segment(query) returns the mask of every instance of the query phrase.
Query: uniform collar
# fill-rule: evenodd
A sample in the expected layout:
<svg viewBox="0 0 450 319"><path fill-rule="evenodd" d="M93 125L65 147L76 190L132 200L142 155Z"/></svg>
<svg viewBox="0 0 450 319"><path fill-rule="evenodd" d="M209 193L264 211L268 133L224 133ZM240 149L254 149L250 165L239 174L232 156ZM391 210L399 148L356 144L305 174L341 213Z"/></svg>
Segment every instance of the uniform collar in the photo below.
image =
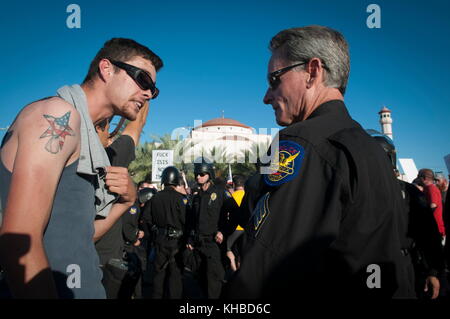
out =
<svg viewBox="0 0 450 319"><path fill-rule="evenodd" d="M312 119L316 117L331 113L338 114L344 114L348 116L349 116L348 112L344 103L342 100L330 100L318 106L305 121Z"/></svg>
<svg viewBox="0 0 450 319"><path fill-rule="evenodd" d="M163 188L165 189L161 191L165 192L176 192L176 190L170 186L167 186L167 188Z"/></svg>
<svg viewBox="0 0 450 319"><path fill-rule="evenodd" d="M208 189L204 191L201 187L200 189L200 193L212 193L214 185L211 181L210 184L211 185L207 188Z"/></svg>
<svg viewBox="0 0 450 319"><path fill-rule="evenodd" d="M284 136L288 136L299 137L309 141L313 144L317 144L337 132L343 129L356 127L360 125L352 120L343 101L341 100L332 100L324 103L317 107L307 119L303 121L295 123L285 128L280 131L280 139L284 139Z"/></svg>

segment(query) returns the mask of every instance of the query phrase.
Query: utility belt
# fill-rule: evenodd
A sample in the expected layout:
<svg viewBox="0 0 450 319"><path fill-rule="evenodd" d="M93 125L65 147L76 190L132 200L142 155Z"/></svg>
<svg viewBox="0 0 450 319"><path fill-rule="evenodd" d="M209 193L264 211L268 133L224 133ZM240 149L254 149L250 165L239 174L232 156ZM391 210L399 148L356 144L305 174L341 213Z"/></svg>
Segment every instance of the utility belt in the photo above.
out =
<svg viewBox="0 0 450 319"><path fill-rule="evenodd" d="M175 228L171 226L163 227L159 227L155 225L153 225L151 229L152 232L155 239L158 237L164 237L170 239L178 239L182 237L183 233L183 231Z"/></svg>
<svg viewBox="0 0 450 319"><path fill-rule="evenodd" d="M195 245L197 246L201 246L203 244L201 243L211 242L215 242L214 237L215 239L215 233L211 234L199 234L196 232L192 232L191 235Z"/></svg>

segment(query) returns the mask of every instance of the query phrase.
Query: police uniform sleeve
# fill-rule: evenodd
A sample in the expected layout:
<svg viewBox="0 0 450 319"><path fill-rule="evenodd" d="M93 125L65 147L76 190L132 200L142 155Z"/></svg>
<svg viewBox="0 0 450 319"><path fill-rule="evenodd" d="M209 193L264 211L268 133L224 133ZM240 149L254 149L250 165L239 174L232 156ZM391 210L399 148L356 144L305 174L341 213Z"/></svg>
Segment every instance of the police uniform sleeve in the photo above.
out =
<svg viewBox="0 0 450 319"><path fill-rule="evenodd" d="M192 201L191 205L186 206L186 209L185 214L186 214L184 231L186 235L191 241L191 242L195 239L193 239L196 226L196 219L194 207L193 202L196 198L192 197Z"/></svg>
<svg viewBox="0 0 450 319"><path fill-rule="evenodd" d="M138 208L136 203L135 205L130 208L122 217L123 221L122 231L125 241L129 242L133 244L137 241L137 237L139 229L138 226Z"/></svg>
<svg viewBox="0 0 450 319"><path fill-rule="evenodd" d="M183 231L183 234L185 231L184 226L185 228L186 220L186 213L187 199L183 196L181 194L177 194L176 201L176 206L178 214L177 216L178 220L178 224L183 228L179 229Z"/></svg>
<svg viewBox="0 0 450 319"><path fill-rule="evenodd" d="M151 231L151 224L152 226L151 219L151 202L152 198L150 200L146 202L144 206L141 209L140 223L141 227L144 232L144 238L147 239L150 237Z"/></svg>
<svg viewBox="0 0 450 319"><path fill-rule="evenodd" d="M234 199L235 198L226 198L222 207L221 211L221 215L219 223L219 229L226 237L232 234L236 228L238 224L238 213L239 207Z"/></svg>

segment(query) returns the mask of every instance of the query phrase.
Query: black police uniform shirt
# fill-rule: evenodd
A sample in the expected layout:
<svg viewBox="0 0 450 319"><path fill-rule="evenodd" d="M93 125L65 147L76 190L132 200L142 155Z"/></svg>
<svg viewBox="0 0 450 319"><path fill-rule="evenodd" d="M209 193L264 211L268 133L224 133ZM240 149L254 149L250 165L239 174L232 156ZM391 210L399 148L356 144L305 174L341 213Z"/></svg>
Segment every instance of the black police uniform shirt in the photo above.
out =
<svg viewBox="0 0 450 319"><path fill-rule="evenodd" d="M122 257L124 241L123 243L122 230L123 226L121 217L112 226L95 244L96 249L99 256L101 265L105 265L111 258L121 259ZM108 157L112 166L118 166L127 168L134 159L135 157L135 146L134 141L129 135L120 135L110 146L105 149L108 155ZM98 215L95 219L104 219L104 217Z"/></svg>
<svg viewBox="0 0 450 319"><path fill-rule="evenodd" d="M143 215L144 214L146 222L151 225L155 225L160 228L167 228L169 226L181 231L185 231L186 210L187 200L183 195L169 186L165 186L167 187L153 196L150 202L149 209L144 209Z"/></svg>
<svg viewBox="0 0 450 319"><path fill-rule="evenodd" d="M223 203L226 198L225 192L226 192L224 187L220 185L211 184L205 192L201 188L196 195L194 195L192 202L192 209L190 213L190 224L199 236L210 236L211 240L216 233L216 232L220 230L220 225L224 224L225 217L223 216L224 212L222 210Z"/></svg>
<svg viewBox="0 0 450 319"><path fill-rule="evenodd" d="M231 281L224 296L234 298L281 297L297 296L342 298L346 296L359 297L414 297L413 286L413 272L410 258L401 253L406 227L401 192L388 159L382 149L349 115L343 101L333 100L320 105L307 120L293 124L279 132L278 163L274 163L275 172L253 177L241 207L252 213L242 243L241 267ZM376 277L368 277L378 271L373 264L380 266L381 289L377 286Z"/></svg>

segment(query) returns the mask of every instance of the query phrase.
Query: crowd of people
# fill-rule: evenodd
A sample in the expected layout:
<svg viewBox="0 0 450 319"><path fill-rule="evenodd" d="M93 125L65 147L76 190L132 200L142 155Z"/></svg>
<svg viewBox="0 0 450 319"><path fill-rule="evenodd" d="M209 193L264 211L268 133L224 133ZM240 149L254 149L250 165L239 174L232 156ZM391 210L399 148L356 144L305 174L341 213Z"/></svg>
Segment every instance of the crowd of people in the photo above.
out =
<svg viewBox="0 0 450 319"><path fill-rule="evenodd" d="M214 167L207 157L194 160L194 181L186 181L184 174L172 165L163 171L159 190L148 179L134 185L127 168L134 158L134 151L147 118L150 101L157 97L156 74L163 66L162 59L149 49L131 39L115 38L107 41L91 63L87 76L81 85L63 86L54 96L31 103L20 112L4 137L1 145L0 188L2 215L0 234L0 295L5 298L79 298L83 299L160 298L234 298L348 298L361 299L384 298L436 298L448 296L449 249L446 234L449 228L448 182L443 175L436 175L431 169L421 169L413 185L398 179L395 146L387 136L365 131L348 113L344 100L350 68L348 44L338 31L320 25L282 30L270 40L271 57L268 66L268 88L263 101L274 109L276 122L283 127L271 146L271 162L257 164L257 173L251 176L235 175L229 183L216 177ZM129 120L124 130L113 138L108 125L115 114Z"/></svg>

